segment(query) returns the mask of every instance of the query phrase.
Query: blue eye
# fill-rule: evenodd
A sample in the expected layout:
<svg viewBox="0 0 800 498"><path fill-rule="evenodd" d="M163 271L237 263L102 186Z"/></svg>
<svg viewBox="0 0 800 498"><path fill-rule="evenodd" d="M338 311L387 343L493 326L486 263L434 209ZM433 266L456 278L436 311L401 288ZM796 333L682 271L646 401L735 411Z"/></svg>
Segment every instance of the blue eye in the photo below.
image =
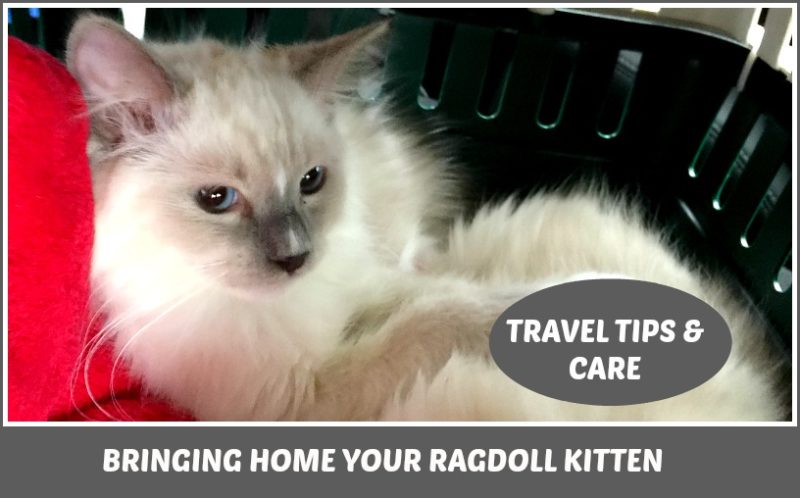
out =
<svg viewBox="0 0 800 498"><path fill-rule="evenodd" d="M221 186L222 187L213 187L200 189L197 194L197 201L201 208L210 213L214 214L218 214L226 211L236 204L239 198L237 190L233 188Z"/></svg>

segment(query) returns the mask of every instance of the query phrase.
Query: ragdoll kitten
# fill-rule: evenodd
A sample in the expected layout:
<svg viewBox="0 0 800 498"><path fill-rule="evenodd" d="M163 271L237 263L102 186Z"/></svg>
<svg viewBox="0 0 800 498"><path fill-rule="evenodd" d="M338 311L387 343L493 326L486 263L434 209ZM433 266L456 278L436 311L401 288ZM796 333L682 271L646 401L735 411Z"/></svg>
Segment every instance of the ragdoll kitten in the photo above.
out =
<svg viewBox="0 0 800 498"><path fill-rule="evenodd" d="M488 419L557 420L580 419L775 419L782 416L771 369L748 343L761 329L721 290L703 283L667 250L663 242L628 213L589 196L535 197L514 210L507 204L483 210L470 224L458 223L444 246L446 222L454 213L457 190L445 162L391 123L380 106L365 106L346 94L388 30L381 23L324 41L285 47L232 47L208 40L169 44L141 43L111 21L92 16L79 20L69 36L67 62L91 106L93 129L90 148L96 203L96 233L91 275L98 311L108 318L101 334L88 345L89 354L106 341L113 341L118 359L150 389L203 419ZM687 290L712 303L731 323L735 333L733 357L713 380L682 396L646 405L606 408L569 404L540 396L510 381L490 360L487 337L492 322L507 306L541 287L601 273L651 279Z"/></svg>
<svg viewBox="0 0 800 498"><path fill-rule="evenodd" d="M112 340L133 373L142 376L148 388L165 395L201 418L291 418L316 366L329 356L355 309L378 291L357 282L378 277L372 267L414 270L418 255L430 250L434 232L453 211L455 191L443 161L418 146L414 138L397 130L378 107L365 108L338 97L336 91L356 80L353 73L370 64L370 50L386 36L387 26L381 23L322 42L266 49L260 46L230 47L208 39L176 44L141 43L110 20L92 16L78 20L68 39L67 65L80 84L92 112L92 135L89 149L96 203L96 232L91 278L99 310L109 318L102 337L91 346L92 351L104 340Z"/></svg>

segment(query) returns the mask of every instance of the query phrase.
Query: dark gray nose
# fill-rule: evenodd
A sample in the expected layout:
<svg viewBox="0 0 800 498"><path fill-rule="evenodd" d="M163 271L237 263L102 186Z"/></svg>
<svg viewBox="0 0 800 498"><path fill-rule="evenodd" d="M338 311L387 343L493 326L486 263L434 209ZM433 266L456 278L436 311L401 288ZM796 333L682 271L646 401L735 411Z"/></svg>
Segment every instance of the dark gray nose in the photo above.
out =
<svg viewBox="0 0 800 498"><path fill-rule="evenodd" d="M303 266L312 249L312 245L306 225L302 217L295 209L290 207L285 209L278 209L259 220L257 227L259 240L264 244L266 260L269 264L278 267L290 275Z"/></svg>
<svg viewBox="0 0 800 498"><path fill-rule="evenodd" d="M279 259L270 259L273 263L281 268L287 273L291 275L292 274L301 267L302 267L306 259L310 252L305 252L300 254L294 255Z"/></svg>

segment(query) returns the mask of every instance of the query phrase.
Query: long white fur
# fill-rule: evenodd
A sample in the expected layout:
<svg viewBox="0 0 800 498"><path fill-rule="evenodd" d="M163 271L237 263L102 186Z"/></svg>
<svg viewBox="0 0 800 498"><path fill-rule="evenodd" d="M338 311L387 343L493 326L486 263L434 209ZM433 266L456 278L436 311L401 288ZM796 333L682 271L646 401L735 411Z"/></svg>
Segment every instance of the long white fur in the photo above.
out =
<svg viewBox="0 0 800 498"><path fill-rule="evenodd" d="M400 131L379 106L365 110L342 101L334 106L330 124L312 120L312 104L302 87L264 62L264 53L257 47L231 48L208 40L179 45L148 45L148 50L187 96L167 119L172 139L158 133L146 136L129 129L129 144L112 151L94 142L92 151L98 202L92 279L111 321L118 354L150 390L173 401L200 419L273 420L343 416L318 410L320 374L333 359L370 344L418 333L447 359L430 363L433 372L424 372L412 362L398 366L404 377L375 384L382 371L361 371L366 395L353 403L375 403L379 410L367 416L388 419L666 420L729 419L773 420L783 416L771 365L762 350L761 326L721 287L709 282L674 256L663 239L646 227L624 204L590 195L540 195L515 208L511 202L483 209L471 222L461 222L453 228L446 249L437 252L436 224L452 210L452 183L438 157L419 147L413 137ZM588 272L605 272L664 283L686 290L709 302L723 313L735 332L732 359L714 379L687 394L658 403L620 408L589 407L560 402L531 393L504 376L481 352L457 349L439 337L402 327L403 320L442 306L497 310L533 290ZM276 165L307 153L291 148L302 140L295 135L330 125L341 137L340 173L348 179L339 217L325 236L324 250L312 269L277 291L258 294L233 292L219 281L226 273L226 258L199 262L166 241L159 230L172 207L169 199L142 200L173 177L159 165L157 157L194 159L200 147L251 155L251 163L268 156ZM356 316L377 316L352 341L342 337ZM486 332L492 314L486 313L474 325L476 337ZM420 366L428 344L423 342L409 346L420 349ZM278 172L277 192L284 183ZM145 175L140 164L152 165Z"/></svg>
<svg viewBox="0 0 800 498"><path fill-rule="evenodd" d="M342 218L325 243L328 252L312 273L292 284L283 295L262 301L245 300L218 288L176 251L172 250L149 228L159 222L160 212L142 212L140 203L131 198L144 195L141 182L119 176L112 187L114 192L97 216L97 231L92 276L114 300L114 314L135 312L142 318L129 320L138 325L119 330L115 342L129 345L127 353L133 371L143 376L151 389L166 394L201 418L281 418L291 411L293 383L303 384L305 372L334 348L352 310L348 303L361 302L370 290L353 284L359 275L405 251L405 240L416 240L418 223L413 211L423 209L424 203L408 199L408 207L399 206L399 211L382 214L385 219L377 218L365 198L375 194L382 180L386 189L395 189L394 179L408 173L403 161L376 156L375 152L360 154L342 162L354 171ZM166 304L180 299L200 288L207 289L158 320L158 331L150 331L130 343L130 339L149 318L161 312ZM387 224L393 219L390 231L392 240L385 243L372 240L369 225ZM381 163L386 176L360 174L373 169ZM266 400L254 415L256 399ZM341 126L347 130L359 130L359 124ZM373 144L372 151L386 150ZM397 216L405 210L407 217Z"/></svg>
<svg viewBox="0 0 800 498"><path fill-rule="evenodd" d="M635 205L597 190L539 194L518 205L512 200L482 209L471 221L458 224L451 233L449 247L433 264L434 270L481 281L492 288L516 282L549 280L553 283L572 280L578 276L593 278L585 272L601 272L665 284L689 292L710 304L723 315L733 334L733 347L729 360L711 380L685 394L654 403L616 407L587 406L563 402L532 393L505 377L493 364L456 354L433 379L418 379L408 396L388 404L383 416L392 419L405 419L562 420L753 420L779 420L787 415L783 394L775 382L782 363L768 351L765 324L722 285L678 257L663 234L647 225Z"/></svg>

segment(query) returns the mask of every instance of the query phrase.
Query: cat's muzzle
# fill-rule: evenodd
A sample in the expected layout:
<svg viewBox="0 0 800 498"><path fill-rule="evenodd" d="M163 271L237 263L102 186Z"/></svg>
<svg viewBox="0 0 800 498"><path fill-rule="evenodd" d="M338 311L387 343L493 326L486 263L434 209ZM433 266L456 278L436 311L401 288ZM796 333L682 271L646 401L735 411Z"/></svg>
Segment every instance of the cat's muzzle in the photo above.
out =
<svg viewBox="0 0 800 498"><path fill-rule="evenodd" d="M269 263L279 268L287 274L292 275L306 263L312 248L310 237L305 222L297 211L293 209L268 218L262 228L262 235L266 248L267 258Z"/></svg>

